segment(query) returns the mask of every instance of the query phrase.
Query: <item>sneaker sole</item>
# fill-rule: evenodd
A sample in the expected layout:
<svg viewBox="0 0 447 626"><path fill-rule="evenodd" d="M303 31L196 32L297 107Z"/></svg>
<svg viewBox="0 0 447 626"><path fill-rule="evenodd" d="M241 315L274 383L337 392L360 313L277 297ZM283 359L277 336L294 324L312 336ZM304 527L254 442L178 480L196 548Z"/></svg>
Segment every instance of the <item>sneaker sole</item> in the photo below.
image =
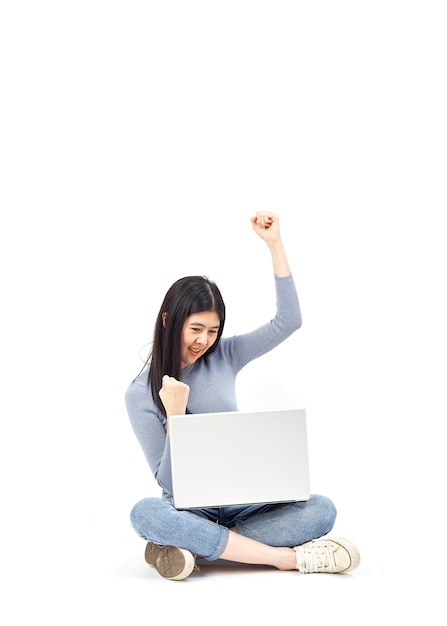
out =
<svg viewBox="0 0 447 626"><path fill-rule="evenodd" d="M161 576L170 580L182 580L188 577L194 569L195 565L195 560L190 551L172 546L162 546L149 542L146 547L145 555L145 559L148 564L154 567Z"/></svg>

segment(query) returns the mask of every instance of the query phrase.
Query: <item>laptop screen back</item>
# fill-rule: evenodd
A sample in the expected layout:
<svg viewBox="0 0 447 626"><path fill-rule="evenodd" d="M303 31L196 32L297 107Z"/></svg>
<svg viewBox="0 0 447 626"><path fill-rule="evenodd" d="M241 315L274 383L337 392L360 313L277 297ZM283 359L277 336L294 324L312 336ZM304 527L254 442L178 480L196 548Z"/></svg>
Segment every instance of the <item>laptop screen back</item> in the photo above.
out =
<svg viewBox="0 0 447 626"><path fill-rule="evenodd" d="M174 505L178 508L201 508L264 503L308 500L310 496L306 410L290 409L179 415L170 417L170 439Z"/></svg>

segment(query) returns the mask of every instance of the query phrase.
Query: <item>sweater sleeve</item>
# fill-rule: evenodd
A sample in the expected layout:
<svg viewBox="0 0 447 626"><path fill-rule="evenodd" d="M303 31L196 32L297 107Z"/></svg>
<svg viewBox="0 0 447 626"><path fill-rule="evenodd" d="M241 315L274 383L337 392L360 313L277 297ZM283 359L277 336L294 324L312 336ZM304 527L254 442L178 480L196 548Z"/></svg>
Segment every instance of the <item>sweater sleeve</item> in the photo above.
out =
<svg viewBox="0 0 447 626"><path fill-rule="evenodd" d="M146 383L138 379L129 385L125 395L125 402L132 428L139 442L153 475L160 487L168 493L172 495L171 463L169 438L166 433L166 418L160 414L153 401L150 389Z"/></svg>
<svg viewBox="0 0 447 626"><path fill-rule="evenodd" d="M274 318L257 329L245 334L232 337L223 342L227 357L232 363L234 371L238 371L251 361L269 352L285 340L302 325L301 310L293 277L290 275L286 277L275 277L276 301L276 312Z"/></svg>

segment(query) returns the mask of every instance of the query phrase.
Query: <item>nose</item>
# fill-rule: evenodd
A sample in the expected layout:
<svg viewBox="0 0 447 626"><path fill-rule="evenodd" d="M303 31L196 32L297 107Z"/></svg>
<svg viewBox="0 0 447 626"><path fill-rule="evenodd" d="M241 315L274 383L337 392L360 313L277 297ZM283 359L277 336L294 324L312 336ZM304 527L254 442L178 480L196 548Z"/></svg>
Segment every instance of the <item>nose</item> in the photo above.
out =
<svg viewBox="0 0 447 626"><path fill-rule="evenodd" d="M207 332L208 331L204 330L196 337L196 343L202 344L206 344L207 340Z"/></svg>

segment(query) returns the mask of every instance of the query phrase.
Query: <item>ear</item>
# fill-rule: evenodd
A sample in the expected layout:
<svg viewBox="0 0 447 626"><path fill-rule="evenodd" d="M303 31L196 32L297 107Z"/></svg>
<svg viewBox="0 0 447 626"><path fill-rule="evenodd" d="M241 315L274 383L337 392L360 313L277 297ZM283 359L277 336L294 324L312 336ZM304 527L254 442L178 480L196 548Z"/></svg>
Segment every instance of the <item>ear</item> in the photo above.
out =
<svg viewBox="0 0 447 626"><path fill-rule="evenodd" d="M167 312L163 312L165 313L162 313L162 319L163 327L166 328L166 324Z"/></svg>

